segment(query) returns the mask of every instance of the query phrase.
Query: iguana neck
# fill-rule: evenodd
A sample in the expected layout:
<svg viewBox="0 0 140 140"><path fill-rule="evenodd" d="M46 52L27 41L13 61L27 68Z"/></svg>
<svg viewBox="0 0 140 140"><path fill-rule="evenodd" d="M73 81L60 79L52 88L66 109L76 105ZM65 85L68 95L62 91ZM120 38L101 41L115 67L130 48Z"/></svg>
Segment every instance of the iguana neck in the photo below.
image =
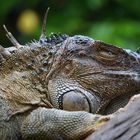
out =
<svg viewBox="0 0 140 140"><path fill-rule="evenodd" d="M21 108L25 105L38 106L52 106L47 102L46 104L47 91L44 87L42 83L44 78L41 77L45 74L47 74L48 66L48 62L46 66L45 62L48 57L47 55L49 51L50 50L46 47L48 46L42 47L37 45L33 47L31 46L26 46L22 48L17 49L6 57L1 63L0 76L1 79L0 84L0 89L1 93L0 96L4 96L5 99L11 103L12 112L16 113L17 112L21 112L20 109ZM21 104L20 108L19 109L17 105Z"/></svg>
<svg viewBox="0 0 140 140"><path fill-rule="evenodd" d="M1 62L1 67L0 71L1 75L5 75L10 73L14 71L20 71L18 72L25 71L36 71L40 72L43 67L45 71L46 70L48 69L48 64L47 60L50 54L49 53L49 49L47 47L33 46L35 47L26 46L21 48L20 48L11 52L11 54Z"/></svg>

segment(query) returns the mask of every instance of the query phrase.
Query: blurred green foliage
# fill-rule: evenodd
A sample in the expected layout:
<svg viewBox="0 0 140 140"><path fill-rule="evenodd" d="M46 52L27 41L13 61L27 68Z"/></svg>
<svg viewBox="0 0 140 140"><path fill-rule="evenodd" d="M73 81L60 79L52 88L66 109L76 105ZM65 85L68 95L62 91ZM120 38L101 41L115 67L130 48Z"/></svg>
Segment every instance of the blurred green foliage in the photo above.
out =
<svg viewBox="0 0 140 140"><path fill-rule="evenodd" d="M46 11L47 7L51 8L48 16L47 27L47 35L53 32L58 32L65 33L71 35L80 34L89 36L95 39L104 41L108 43L111 43L120 47L127 48L134 50L140 46L140 27L139 29L140 21L140 0L93 0L40 0L30 0L26 1L20 0L1 0L0 9L0 28L1 34L0 38L2 46L6 46L12 45L6 40L5 33L2 27L3 24L6 24L7 27L21 43L26 44L24 43L30 42L30 40L34 38L38 39L40 34L41 29L41 25L45 11ZM17 25L20 16L24 11L29 9L35 13L39 20L38 24L32 33L25 33L20 31ZM23 28L25 28L23 23ZM35 24L33 20L33 24Z"/></svg>

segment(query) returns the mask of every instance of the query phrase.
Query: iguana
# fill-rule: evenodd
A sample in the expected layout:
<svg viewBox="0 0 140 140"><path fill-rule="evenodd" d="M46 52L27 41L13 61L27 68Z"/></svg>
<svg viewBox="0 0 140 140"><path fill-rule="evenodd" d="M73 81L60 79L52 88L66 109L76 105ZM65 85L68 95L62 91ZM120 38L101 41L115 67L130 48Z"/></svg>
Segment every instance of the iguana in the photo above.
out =
<svg viewBox="0 0 140 140"><path fill-rule="evenodd" d="M5 48L1 46L0 51L0 125L0 140L25 140L29 139L38 140L82 140L96 129L96 123L103 117L97 114L108 114L114 112L119 108L125 105L131 96L140 92L140 56L138 53L113 46L86 36L76 35L72 36L56 34L52 34L49 38L45 36L45 23L46 19L45 17L41 35L39 41L34 41L25 45L20 45L10 32L4 27L7 33L7 37L11 40L14 45L13 47ZM108 120L108 115L103 118Z"/></svg>

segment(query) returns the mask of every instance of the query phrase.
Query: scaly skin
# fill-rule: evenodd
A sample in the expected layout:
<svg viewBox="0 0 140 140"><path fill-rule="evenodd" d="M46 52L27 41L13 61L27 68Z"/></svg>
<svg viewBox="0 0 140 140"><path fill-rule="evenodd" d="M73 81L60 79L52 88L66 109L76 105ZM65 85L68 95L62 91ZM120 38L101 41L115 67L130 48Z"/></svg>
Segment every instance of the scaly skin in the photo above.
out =
<svg viewBox="0 0 140 140"><path fill-rule="evenodd" d="M129 52L120 48L118 48L112 45L106 44L100 41L96 41L88 37L82 36L77 36L69 37L65 35L53 35L47 39L43 37L40 38L39 42L34 42L25 46L19 45L18 46L5 49L1 48L0 85L0 139L5 140L37 139L42 140L46 139L53 140L82 140L96 129L96 123L100 118L102 116L90 114L93 113L101 113L105 114L116 111L119 105L125 102L120 99L125 96L126 103L130 96L139 93L140 89L140 56L134 52ZM63 109L69 111L63 111L58 109ZM112 106L107 107L108 104Z"/></svg>

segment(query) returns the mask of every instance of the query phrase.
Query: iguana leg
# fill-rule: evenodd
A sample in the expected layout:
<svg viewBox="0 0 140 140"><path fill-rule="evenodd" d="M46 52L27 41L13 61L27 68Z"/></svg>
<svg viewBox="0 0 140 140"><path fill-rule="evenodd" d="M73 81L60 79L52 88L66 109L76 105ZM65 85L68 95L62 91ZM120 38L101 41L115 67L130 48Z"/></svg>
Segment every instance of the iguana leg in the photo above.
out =
<svg viewBox="0 0 140 140"><path fill-rule="evenodd" d="M22 134L24 140L32 140L30 139L37 140L81 140L83 139L93 132L94 132L95 128L95 122L98 121L101 116L99 115L95 115L85 112L80 111L78 112L71 112L60 110L54 109L50 109L42 108L40 107L29 114L25 120L24 120L21 128Z"/></svg>

